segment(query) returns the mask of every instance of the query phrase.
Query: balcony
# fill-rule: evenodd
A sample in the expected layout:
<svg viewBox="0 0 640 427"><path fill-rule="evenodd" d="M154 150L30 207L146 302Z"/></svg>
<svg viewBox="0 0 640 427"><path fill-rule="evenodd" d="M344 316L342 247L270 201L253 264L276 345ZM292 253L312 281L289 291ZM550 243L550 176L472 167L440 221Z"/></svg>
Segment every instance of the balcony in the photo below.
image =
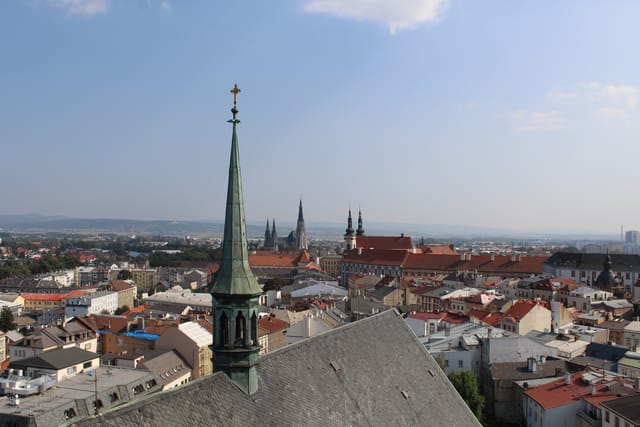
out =
<svg viewBox="0 0 640 427"><path fill-rule="evenodd" d="M577 412L578 417L584 421L582 425L586 424L591 426L598 427L602 427L602 421L597 412L592 410L591 411L579 410Z"/></svg>

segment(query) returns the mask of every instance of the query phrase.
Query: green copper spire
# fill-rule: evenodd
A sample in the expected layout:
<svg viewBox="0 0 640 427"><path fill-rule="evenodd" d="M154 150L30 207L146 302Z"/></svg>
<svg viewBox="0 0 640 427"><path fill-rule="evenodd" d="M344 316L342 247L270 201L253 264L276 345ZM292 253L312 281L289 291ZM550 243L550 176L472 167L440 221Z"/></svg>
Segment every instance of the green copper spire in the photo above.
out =
<svg viewBox="0 0 640 427"><path fill-rule="evenodd" d="M224 372L241 390L250 395L258 391L258 369L260 347L258 343L258 303L262 291L249 265L242 191L238 145L236 127L239 122L237 118L237 96L240 91L236 84L230 92L234 94L233 118L229 121L233 126L232 143L230 160L222 257L220 269L215 275L211 291L213 302L214 332L212 351L213 355L214 370Z"/></svg>
<svg viewBox="0 0 640 427"><path fill-rule="evenodd" d="M238 111L236 107L237 103L237 95L241 90L235 85L231 91L234 95L234 105L232 109L233 117L229 122L233 124L232 142L229 171L224 233L222 262L219 271L216 275L211 292L214 295L218 294L231 295L259 295L263 293L249 266L245 219L243 201L239 154L236 126L240 122L236 117Z"/></svg>

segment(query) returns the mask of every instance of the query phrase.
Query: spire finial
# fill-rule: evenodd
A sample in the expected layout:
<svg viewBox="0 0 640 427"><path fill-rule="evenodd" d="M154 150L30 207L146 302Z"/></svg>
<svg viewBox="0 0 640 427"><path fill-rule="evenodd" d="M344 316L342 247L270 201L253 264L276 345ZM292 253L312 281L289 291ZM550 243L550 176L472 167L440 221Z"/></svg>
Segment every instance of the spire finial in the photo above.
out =
<svg viewBox="0 0 640 427"><path fill-rule="evenodd" d="M233 119L229 122L235 123L239 122L236 118L236 116L239 111L238 109L237 111L237 97L238 95L241 91L237 84L234 84L234 86L230 91L233 95L233 107L231 111L233 115Z"/></svg>

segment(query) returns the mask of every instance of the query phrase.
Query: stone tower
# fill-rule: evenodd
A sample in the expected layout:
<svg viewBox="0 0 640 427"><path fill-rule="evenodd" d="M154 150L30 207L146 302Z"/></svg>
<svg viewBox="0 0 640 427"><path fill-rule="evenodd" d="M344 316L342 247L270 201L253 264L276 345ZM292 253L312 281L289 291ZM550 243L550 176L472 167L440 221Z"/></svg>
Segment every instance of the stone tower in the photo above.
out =
<svg viewBox="0 0 640 427"><path fill-rule="evenodd" d="M355 248L356 241L356 237L354 231L352 221L351 209L349 209L348 218L348 222L344 237L345 245L345 251L349 251Z"/></svg>
<svg viewBox="0 0 640 427"><path fill-rule="evenodd" d="M259 347L258 342L258 301L262 291L249 265L238 145L236 129L238 123L236 103L239 90L236 85L231 91L234 95L233 118L229 121L233 126L226 207L222 259L219 271L215 275L211 289L213 300L214 323L213 358L215 371L224 371L238 387L251 396L258 388L258 380L257 371Z"/></svg>
<svg viewBox="0 0 640 427"><path fill-rule="evenodd" d="M308 245L306 235L303 214L302 202L300 199L299 205L299 209L296 229L295 233L296 237L296 249L300 250L304 249L308 249Z"/></svg>
<svg viewBox="0 0 640 427"><path fill-rule="evenodd" d="M356 230L356 236L363 236L365 232L363 228L363 223L361 211L359 209L358 226Z"/></svg>

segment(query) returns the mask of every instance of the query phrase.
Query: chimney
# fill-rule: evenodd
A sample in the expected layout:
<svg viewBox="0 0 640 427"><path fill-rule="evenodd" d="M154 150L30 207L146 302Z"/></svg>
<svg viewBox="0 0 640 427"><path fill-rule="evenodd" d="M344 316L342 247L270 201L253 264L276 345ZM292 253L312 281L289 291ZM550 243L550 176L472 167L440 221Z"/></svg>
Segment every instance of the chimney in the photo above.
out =
<svg viewBox="0 0 640 427"><path fill-rule="evenodd" d="M640 377L636 377L635 380L635 388L636 392L640 392Z"/></svg>
<svg viewBox="0 0 640 427"><path fill-rule="evenodd" d="M528 363L528 371L534 373L532 372L536 372L537 368L537 362L535 358L534 357L530 357L527 359Z"/></svg>
<svg viewBox="0 0 640 427"><path fill-rule="evenodd" d="M490 262L494 262L495 260L495 254L491 254L490 257Z"/></svg>
<svg viewBox="0 0 640 427"><path fill-rule="evenodd" d="M565 374L565 385L570 385L571 383L571 375L569 371L568 370Z"/></svg>
<svg viewBox="0 0 640 427"><path fill-rule="evenodd" d="M467 256L467 260L470 261L471 261L472 254L470 253L468 253Z"/></svg>
<svg viewBox="0 0 640 427"><path fill-rule="evenodd" d="M591 382L589 390L589 395L595 395L596 391L596 386L593 382L592 384Z"/></svg>
<svg viewBox="0 0 640 427"><path fill-rule="evenodd" d="M358 255L362 255L362 247L358 247L357 250Z"/></svg>
<svg viewBox="0 0 640 427"><path fill-rule="evenodd" d="M516 262L516 256L517 255L513 254L511 256L511 262Z"/></svg>
<svg viewBox="0 0 640 427"><path fill-rule="evenodd" d="M464 252L463 251L460 255L460 261L465 261L466 256Z"/></svg>

